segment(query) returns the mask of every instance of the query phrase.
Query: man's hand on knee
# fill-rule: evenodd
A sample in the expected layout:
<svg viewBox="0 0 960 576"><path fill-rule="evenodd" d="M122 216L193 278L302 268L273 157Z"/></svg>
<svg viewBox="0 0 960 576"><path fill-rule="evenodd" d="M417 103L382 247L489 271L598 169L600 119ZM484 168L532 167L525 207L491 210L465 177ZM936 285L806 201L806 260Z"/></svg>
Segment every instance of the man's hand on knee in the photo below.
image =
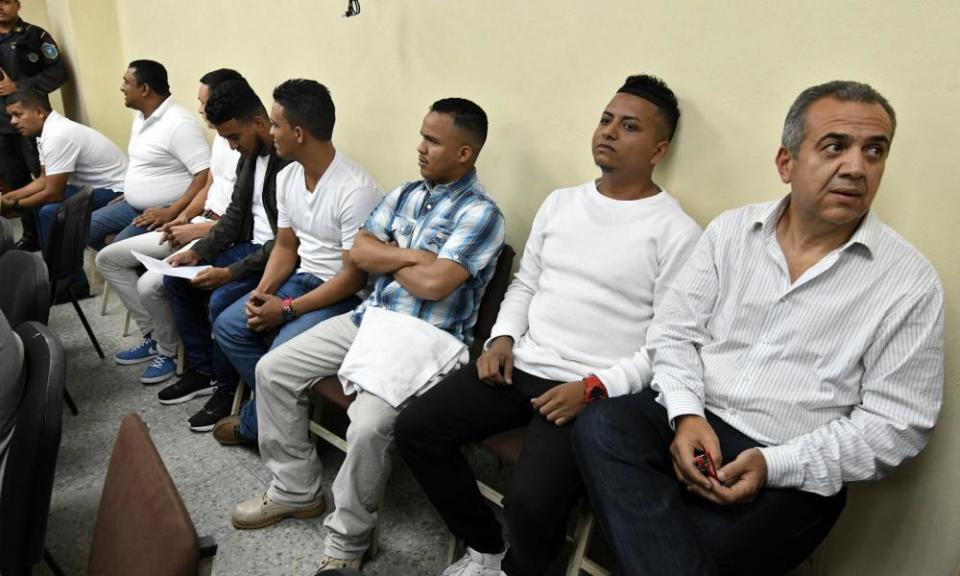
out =
<svg viewBox="0 0 960 576"><path fill-rule="evenodd" d="M586 405L584 394L585 385L583 380L580 380L557 385L538 397L531 399L531 403L534 409L538 410L547 420L558 426L562 426L573 420Z"/></svg>
<svg viewBox="0 0 960 576"><path fill-rule="evenodd" d="M684 415L677 418L675 426L676 430L675 437L670 447L674 471L679 481L688 486L694 486L705 492L711 491L718 483L704 475L695 464L695 451L700 450L708 453L715 464L720 465L722 461L722 455L718 439L713 429L704 417L693 415Z"/></svg>
<svg viewBox="0 0 960 576"><path fill-rule="evenodd" d="M512 351L513 339L508 336L502 336L495 339L484 353L478 358L476 363L479 379L489 384L500 385L512 385L513 355Z"/></svg>

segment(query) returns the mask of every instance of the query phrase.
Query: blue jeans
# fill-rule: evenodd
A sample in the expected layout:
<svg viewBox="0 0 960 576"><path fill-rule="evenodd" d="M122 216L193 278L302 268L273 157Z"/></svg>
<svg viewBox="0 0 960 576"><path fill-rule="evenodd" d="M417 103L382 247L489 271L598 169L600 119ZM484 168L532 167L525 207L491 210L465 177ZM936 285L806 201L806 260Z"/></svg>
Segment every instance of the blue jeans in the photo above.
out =
<svg viewBox="0 0 960 576"><path fill-rule="evenodd" d="M261 274L252 274L229 282L211 291L196 288L186 279L164 276L163 282L184 347L187 364L191 369L209 374L219 373L236 384L237 375L211 338L211 330L214 320L229 306L257 286ZM247 242L230 247L219 254L209 263L215 267L226 267L260 249L260 245Z"/></svg>
<svg viewBox="0 0 960 576"><path fill-rule="evenodd" d="M36 224L39 242L42 250L46 250L51 224L62 202L52 202L41 206L37 210ZM108 205L118 194L111 189L93 189L91 199L93 210L96 211ZM67 185L64 191L64 199L71 197L81 190L74 185ZM70 283L75 286L87 284L87 280L84 274L78 273Z"/></svg>
<svg viewBox="0 0 960 576"><path fill-rule="evenodd" d="M97 250L103 249L105 238L112 234L117 234L115 241L119 241L142 234L149 230L145 227L132 225L133 220L144 211L135 209L124 201L116 202L96 209L92 214L89 238L89 245Z"/></svg>
<svg viewBox="0 0 960 576"><path fill-rule="evenodd" d="M793 489L763 488L752 502L720 507L687 492L675 477L669 447L674 437L665 409L655 401L655 392L648 388L636 394L601 401L583 410L575 420L574 447L594 512L615 556L617 576L658 574L710 576L723 575L784 575L810 555L833 526L845 504L845 490L829 498ZM724 462L733 461L740 452L760 445L707 411L706 418L719 439Z"/></svg>
<svg viewBox="0 0 960 576"><path fill-rule="evenodd" d="M255 389L255 370L257 361L269 351L326 319L348 312L360 305L360 300L354 296L323 308L308 312L281 326L275 333L272 344L263 335L248 329L245 309L246 297L237 300L218 317L214 324L214 339L241 377L251 388ZM323 284L322 280L310 273L295 273L288 278L275 294L280 298L291 297L296 298L311 291ZM255 400L252 398L242 406L240 433L243 437L253 440L258 437L258 429ZM229 393L236 386L224 385L217 374L218 391Z"/></svg>

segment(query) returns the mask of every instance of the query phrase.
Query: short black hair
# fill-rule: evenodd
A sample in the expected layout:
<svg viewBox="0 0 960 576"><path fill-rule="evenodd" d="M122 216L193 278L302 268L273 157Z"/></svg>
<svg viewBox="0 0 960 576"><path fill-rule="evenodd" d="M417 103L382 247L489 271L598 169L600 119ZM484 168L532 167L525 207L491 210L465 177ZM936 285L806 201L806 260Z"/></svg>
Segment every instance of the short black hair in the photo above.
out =
<svg viewBox="0 0 960 576"><path fill-rule="evenodd" d="M328 89L323 85L313 80L303 79L290 79L277 86L273 92L273 100L282 107L284 116L291 125L303 128L315 138L321 141L331 141L335 120L335 107Z"/></svg>
<svg viewBox="0 0 960 576"><path fill-rule="evenodd" d="M200 79L200 83L208 87L211 92L220 84L227 81L244 80L244 78L240 73L235 70L227 68L222 68L205 73Z"/></svg>
<svg viewBox="0 0 960 576"><path fill-rule="evenodd" d="M220 83L211 91L205 107L205 116L211 124L218 125L233 119L241 121L248 121L257 116L268 118L263 103L246 80L230 80Z"/></svg>
<svg viewBox="0 0 960 576"><path fill-rule="evenodd" d="M32 108L37 107L49 112L52 110L48 95L35 89L26 88L18 90L10 95L6 99L6 106L13 104L19 103L26 108Z"/></svg>
<svg viewBox="0 0 960 576"><path fill-rule="evenodd" d="M481 149L486 141L488 129L488 122L487 115L481 107L472 101L461 98L444 98L433 103L429 111L452 116L454 125L463 130L477 140L477 152Z"/></svg>
<svg viewBox="0 0 960 576"><path fill-rule="evenodd" d="M170 90L167 72L164 66L158 62L151 60L142 59L132 61L127 67L133 70L133 75L138 85L148 85L152 91L161 96L170 96Z"/></svg>
<svg viewBox="0 0 960 576"><path fill-rule="evenodd" d="M667 129L667 140L671 141L675 133L677 124L681 114L679 108L677 98L673 92L662 79L651 75L642 74L629 76L616 92L630 94L646 100L656 106L658 111L665 121Z"/></svg>

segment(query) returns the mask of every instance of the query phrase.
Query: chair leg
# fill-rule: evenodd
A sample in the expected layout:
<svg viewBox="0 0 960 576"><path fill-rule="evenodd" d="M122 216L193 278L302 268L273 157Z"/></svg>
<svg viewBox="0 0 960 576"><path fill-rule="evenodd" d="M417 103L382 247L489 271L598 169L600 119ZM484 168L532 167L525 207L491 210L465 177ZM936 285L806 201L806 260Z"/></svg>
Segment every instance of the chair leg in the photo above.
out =
<svg viewBox="0 0 960 576"><path fill-rule="evenodd" d="M583 562L585 557L589 543L593 522L593 515L587 502L584 498L580 503L577 510L577 521L573 536L574 550L569 560L566 573L566 576L580 576Z"/></svg>
<svg viewBox="0 0 960 576"><path fill-rule="evenodd" d="M43 558L52 573L56 576L65 576L65 572L63 570L56 561L52 555L45 546L43 549Z"/></svg>
<svg viewBox="0 0 960 576"><path fill-rule="evenodd" d="M66 403L69 409L73 416L77 416L79 413L77 407L68 390L64 388L63 396Z"/></svg>
<svg viewBox="0 0 960 576"><path fill-rule="evenodd" d="M240 379L237 385L230 414L233 415L237 415L239 414L243 398L244 391L246 386L244 381Z"/></svg>
<svg viewBox="0 0 960 576"><path fill-rule="evenodd" d="M460 543L456 536L455 537L452 533L449 538L448 545L446 565L452 565L457 558L457 553Z"/></svg>
<svg viewBox="0 0 960 576"><path fill-rule="evenodd" d="M104 279L102 298L101 299L101 303L100 316L106 315L106 313L110 292L110 284Z"/></svg>
<svg viewBox="0 0 960 576"><path fill-rule="evenodd" d="M384 494L382 493L379 500L377 514L377 521L371 536L371 540L368 552L368 557L372 559L376 557L379 552L380 542L380 537L382 529L383 508Z"/></svg>
<svg viewBox="0 0 960 576"><path fill-rule="evenodd" d="M178 377L183 375L185 368L185 347L181 340L178 345L177 358L176 374Z"/></svg>
<svg viewBox="0 0 960 576"><path fill-rule="evenodd" d="M69 295L72 303L92 343L101 359L105 357L100 345L89 324L72 290L72 286L68 286L67 289Z"/></svg>
<svg viewBox="0 0 960 576"><path fill-rule="evenodd" d="M125 337L129 335L129 331L131 318L130 312L126 311L124 319L123 330L122 335Z"/></svg>

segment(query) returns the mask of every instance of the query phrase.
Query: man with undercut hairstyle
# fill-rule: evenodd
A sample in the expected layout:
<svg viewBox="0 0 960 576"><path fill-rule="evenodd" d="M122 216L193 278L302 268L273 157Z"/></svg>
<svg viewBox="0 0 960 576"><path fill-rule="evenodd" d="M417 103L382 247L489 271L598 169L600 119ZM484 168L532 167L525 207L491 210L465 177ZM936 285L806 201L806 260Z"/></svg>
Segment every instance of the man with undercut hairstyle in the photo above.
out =
<svg viewBox="0 0 960 576"><path fill-rule="evenodd" d="M259 443L262 459L274 476L266 493L238 504L231 517L234 527L250 529L271 525L286 517L308 518L321 514L325 508L319 462L308 428L306 390L321 378L340 372L352 358L355 377L365 372L381 383L375 394L367 386L376 382L364 378L362 387L350 378L346 393L359 389L348 411L347 454L332 488L337 508L325 521L327 534L319 569L350 567L359 568L377 520L377 505L389 475L393 424L402 405L382 396L423 384L415 374L431 367L433 347L414 347L408 342L451 343L462 349L476 321L478 305L503 244L503 219L500 211L478 182L475 162L488 134L486 113L473 102L456 97L436 101L422 122L418 156L422 179L400 186L385 198L370 215L350 251L344 253L344 271L354 267L375 277L372 293L353 311L324 321L268 352L256 366ZM274 109L275 130L291 131L279 102ZM307 172L307 189L315 187L321 175ZM374 328L385 323L400 330L383 333ZM355 357L353 347L362 351Z"/></svg>
<svg viewBox="0 0 960 576"><path fill-rule="evenodd" d="M263 276L254 291L235 302L216 319L214 326L215 341L248 385L254 388L256 363L265 353L324 320L350 311L361 303L356 295L365 285L366 275L356 267L342 267L342 253L351 248L361 226L382 197L376 182L364 168L336 149L331 141L335 115L334 104L327 89L316 81L290 80L278 86L274 92L276 119L272 131L278 155L294 162L277 175L278 234ZM242 408L240 414L224 418L214 428L214 437L222 444L256 443L258 432L255 398L251 398ZM224 416L230 412L234 390L225 386L218 386ZM320 178L312 189L306 186L317 174ZM301 128L298 135L292 127Z"/></svg>
<svg viewBox="0 0 960 576"><path fill-rule="evenodd" d="M158 397L162 403L170 404L185 401L198 395L213 394L217 385L231 389L236 386L237 375L212 339L212 324L222 311L257 285L275 242L277 219L276 189L277 175L289 162L277 155L270 132L269 117L262 102L245 80L226 81L212 93L206 107L207 118L217 131L242 156L237 168L236 184L227 210L205 236L191 247L167 258L172 266L207 264L212 265L190 280L168 276L164 276L164 284L186 352L187 370L179 380L159 392ZM190 429L197 432L209 431L223 414L212 401L189 419Z"/></svg>
<svg viewBox="0 0 960 576"><path fill-rule="evenodd" d="M37 231L25 231L25 237L38 237L41 248L45 246L51 222L59 209L61 201L77 192L84 186L92 187L92 202L94 209L104 206L123 191L127 159L114 143L95 130L66 118L52 109L47 94L30 89L24 89L7 97L6 111L10 124L26 137L37 138L40 155L40 176L20 189L4 194L1 201L4 213L20 213L31 212L35 215L23 220L25 226L36 225Z"/></svg>
<svg viewBox="0 0 960 576"><path fill-rule="evenodd" d="M586 405L643 388L651 375L650 361L644 347L647 329L665 294L700 235L700 228L665 189L653 181L653 171L667 154L680 114L675 94L658 78L641 75L629 77L603 110L592 140L593 158L601 173L598 179L550 193L536 215L517 275L508 289L485 350L477 362L454 373L407 408L396 422L397 447L452 532L468 546L465 555L442 573L447 576L543 575L565 540L568 515L584 491L570 441L573 420ZM517 427L526 427L524 447L503 500L510 545L504 546L501 527L481 493L460 447Z"/></svg>
<svg viewBox="0 0 960 576"><path fill-rule="evenodd" d="M210 148L199 122L183 107L175 103L171 95L166 70L161 63L150 60L137 60L130 63L123 76L121 89L126 107L137 111L132 125L128 151L129 165L126 173L123 198L93 212L91 220L90 245L98 250L104 248L105 237L114 233L118 241L158 228L177 217L190 203L206 183L209 169Z"/></svg>
<svg viewBox="0 0 960 576"><path fill-rule="evenodd" d="M808 556L829 532L845 504L845 483L881 478L923 449L941 408L943 381L943 289L935 269L912 245L882 222L871 207L881 181L897 123L891 104L868 84L836 80L803 90L788 111L776 163L781 180L791 188L783 199L728 211L711 222L677 281L669 289L646 338L653 360L652 386L632 395L599 403L578 418L574 435L575 448L594 510L623 575L785 575Z"/></svg>
<svg viewBox="0 0 960 576"><path fill-rule="evenodd" d="M159 229L112 243L98 252L96 266L106 282L113 288L141 330L142 339L138 344L116 353L115 359L118 364L134 364L151 361L140 377L141 384L155 384L172 377L176 371L175 359L179 341L177 329L164 288L161 274L149 271L139 274L141 265L134 252L157 258L165 258L192 241L204 236L226 210L235 181L239 153L232 150L228 142L218 135L214 140L211 152L210 169L204 187L178 216ZM211 92L227 81L244 79L233 69L218 69L201 76L198 92L199 114L206 119L205 108Z"/></svg>

